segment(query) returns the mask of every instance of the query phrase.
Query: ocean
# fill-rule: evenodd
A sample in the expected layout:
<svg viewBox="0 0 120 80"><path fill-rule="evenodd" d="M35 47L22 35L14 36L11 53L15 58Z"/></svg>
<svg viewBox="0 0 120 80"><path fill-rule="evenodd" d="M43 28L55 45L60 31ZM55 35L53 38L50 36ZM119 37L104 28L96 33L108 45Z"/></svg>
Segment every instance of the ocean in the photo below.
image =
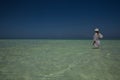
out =
<svg viewBox="0 0 120 80"><path fill-rule="evenodd" d="M61 40L37 39L1 39L0 42L0 80L120 80L120 40L101 40L101 45L99 49L94 49L92 44L92 40Z"/></svg>

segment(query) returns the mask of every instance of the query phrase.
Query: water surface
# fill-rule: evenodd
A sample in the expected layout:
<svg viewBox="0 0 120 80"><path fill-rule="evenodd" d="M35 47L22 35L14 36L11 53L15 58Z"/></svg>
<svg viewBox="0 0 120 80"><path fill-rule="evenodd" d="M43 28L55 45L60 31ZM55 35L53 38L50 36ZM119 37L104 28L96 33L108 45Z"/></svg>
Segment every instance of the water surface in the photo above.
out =
<svg viewBox="0 0 120 80"><path fill-rule="evenodd" d="M0 80L119 80L120 78L120 40L102 40L101 43L101 48L99 49L93 49L92 42L91 40L55 40L27 39L17 39L5 40L1 39L0 42Z"/></svg>

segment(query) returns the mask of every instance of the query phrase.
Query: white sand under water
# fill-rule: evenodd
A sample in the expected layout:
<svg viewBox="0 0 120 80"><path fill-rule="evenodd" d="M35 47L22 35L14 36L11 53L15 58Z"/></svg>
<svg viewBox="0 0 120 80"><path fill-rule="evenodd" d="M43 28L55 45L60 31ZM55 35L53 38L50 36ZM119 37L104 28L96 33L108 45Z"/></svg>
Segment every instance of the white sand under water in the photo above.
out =
<svg viewBox="0 0 120 80"><path fill-rule="evenodd" d="M120 40L102 40L101 43L101 48L99 49L93 49L92 42L91 40L53 40L29 39L16 39L18 40L13 39L9 40L5 40L1 39L0 42L0 80L120 80Z"/></svg>

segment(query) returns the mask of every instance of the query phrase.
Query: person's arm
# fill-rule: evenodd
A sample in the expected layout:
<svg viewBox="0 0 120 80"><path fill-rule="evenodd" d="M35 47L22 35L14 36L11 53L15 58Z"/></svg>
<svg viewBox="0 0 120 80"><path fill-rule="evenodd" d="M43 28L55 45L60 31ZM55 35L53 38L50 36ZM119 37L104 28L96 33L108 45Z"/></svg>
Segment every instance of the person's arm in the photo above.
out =
<svg viewBox="0 0 120 80"><path fill-rule="evenodd" d="M93 46L96 42L97 41L93 41Z"/></svg>
<svg viewBox="0 0 120 80"><path fill-rule="evenodd" d="M93 46L96 42L97 36L95 35L97 34L94 34L93 39Z"/></svg>
<svg viewBox="0 0 120 80"><path fill-rule="evenodd" d="M100 32L99 34L99 37L100 39L104 37L103 36Z"/></svg>

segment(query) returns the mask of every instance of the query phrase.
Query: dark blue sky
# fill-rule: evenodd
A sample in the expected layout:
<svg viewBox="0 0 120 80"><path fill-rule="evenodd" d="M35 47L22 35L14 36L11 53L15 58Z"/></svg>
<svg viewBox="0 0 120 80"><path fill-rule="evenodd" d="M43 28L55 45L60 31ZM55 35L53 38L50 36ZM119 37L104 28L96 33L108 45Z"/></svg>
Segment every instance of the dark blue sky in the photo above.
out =
<svg viewBox="0 0 120 80"><path fill-rule="evenodd" d="M118 0L0 0L0 38L92 38L94 30L94 28L98 27L101 31L106 39L109 38L116 38L116 39L120 38L120 1Z"/></svg>

